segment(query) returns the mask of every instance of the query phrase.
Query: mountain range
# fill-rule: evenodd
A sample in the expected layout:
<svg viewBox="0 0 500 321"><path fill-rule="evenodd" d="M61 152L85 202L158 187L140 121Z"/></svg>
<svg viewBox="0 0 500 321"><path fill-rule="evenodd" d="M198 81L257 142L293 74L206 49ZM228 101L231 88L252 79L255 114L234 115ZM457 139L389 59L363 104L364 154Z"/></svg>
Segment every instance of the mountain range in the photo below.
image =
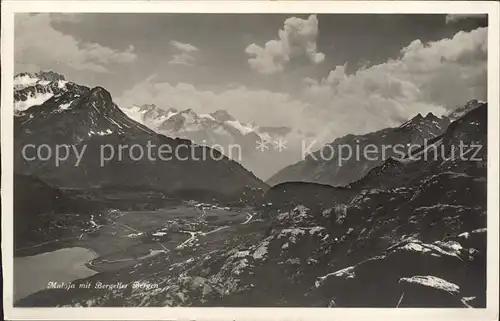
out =
<svg viewBox="0 0 500 321"><path fill-rule="evenodd" d="M56 187L83 189L111 186L146 187L173 193L194 189L216 194L228 194L235 193L248 187L262 188L266 185L236 162L221 156L219 160L202 156L212 152L216 155L221 155L217 151L213 151L206 147L197 145L186 139L174 139L157 133L145 126L129 118L113 101L109 92L100 87L90 88L65 81L64 77L51 73L40 73L35 75L23 74L15 78L15 104L14 143L15 147L14 166L16 173L33 175ZM68 158L59 164L55 163L53 157L47 162L35 156L36 148L44 144L50 147L53 156L59 146L71 146L71 150L64 150ZM179 155L171 155L172 160L160 160L159 146L168 146L172 153L178 149ZM83 151L85 147L85 152L79 163L76 154L71 152L77 150ZM137 144L135 155L129 149L117 150L122 146L130 147ZM148 144L152 145L150 157L145 154ZM102 159L106 151L110 160L103 164ZM28 155L21 155L25 146L33 147L26 150ZM33 105L33 101L42 103ZM108 146L105 151L102 146ZM140 157L141 149L144 155Z"/></svg>
<svg viewBox="0 0 500 321"><path fill-rule="evenodd" d="M419 114L397 128L387 128L361 135L348 135L338 138L307 155L302 155L305 142L315 139L314 133L306 133L286 127L259 126L254 123L244 123L237 120L225 110L219 110L213 113L199 115L190 109L180 111L174 108L164 109L152 104L132 107L123 109L128 116L154 130L168 136L186 138L203 145L220 147L229 156L232 144L240 146L242 151L238 161L271 186L288 181L302 181L341 186L351 183L365 176L370 170L389 158L395 156L395 151L389 148L383 157L379 155L374 159L361 155L345 160L341 158L339 151L347 151L364 150L368 145L375 146L381 155L382 146L413 145L422 145L443 133L451 122L458 119L481 104L475 99L443 116L439 117L431 113L424 116ZM280 139L286 142L286 148L278 151L271 149L259 152L256 143L264 141L276 142Z"/></svg>
<svg viewBox="0 0 500 321"><path fill-rule="evenodd" d="M314 134L286 127L260 126L254 123L239 122L225 110L218 110L209 114L198 114L191 109L180 110L173 108L164 109L152 104L119 108L129 118L143 125L151 131L170 137L190 140L197 144L214 148L243 166L271 186L288 181L300 181L341 186L349 184L365 176L370 170L396 154L393 148L388 148L382 153L382 148L400 145L412 146L420 146L443 133L451 122L461 117L481 104L475 99L443 116L439 117L429 112L425 117L420 114L396 128L387 128L361 135L347 135L337 138L332 142L324 145L308 154L304 153L304 142L314 140ZM41 104L57 94L70 91L78 93L88 91L86 87L78 85L66 80L64 76L51 71L42 72L36 74L22 73L15 77L15 114L19 115L30 106ZM343 159L342 151L347 154L364 150L368 146L374 147L378 151L377 156L356 155ZM284 144L281 149L276 148L281 140Z"/></svg>
<svg viewBox="0 0 500 321"><path fill-rule="evenodd" d="M311 153L302 160L279 171L265 182L271 186L290 181L297 181L312 182L337 186L345 186L364 177L374 168L382 164L388 159L408 154L413 149L418 149L444 133L451 122L458 119L483 103L473 100L442 117L429 113L425 117L419 114L398 127L382 129L378 131L360 135L354 135L350 134L336 139L332 142L323 146L318 150ZM365 151L372 149L371 153Z"/></svg>

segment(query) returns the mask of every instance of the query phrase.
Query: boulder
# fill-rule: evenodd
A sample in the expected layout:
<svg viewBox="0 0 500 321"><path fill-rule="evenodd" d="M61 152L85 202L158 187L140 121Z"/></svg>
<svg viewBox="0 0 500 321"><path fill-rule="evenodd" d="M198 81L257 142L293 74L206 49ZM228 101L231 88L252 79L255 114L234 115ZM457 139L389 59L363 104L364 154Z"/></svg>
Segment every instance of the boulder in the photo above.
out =
<svg viewBox="0 0 500 321"><path fill-rule="evenodd" d="M414 276L410 277L400 278L399 283L402 293L397 305L397 307L465 307L464 303L461 300L459 286L455 284L434 276Z"/></svg>

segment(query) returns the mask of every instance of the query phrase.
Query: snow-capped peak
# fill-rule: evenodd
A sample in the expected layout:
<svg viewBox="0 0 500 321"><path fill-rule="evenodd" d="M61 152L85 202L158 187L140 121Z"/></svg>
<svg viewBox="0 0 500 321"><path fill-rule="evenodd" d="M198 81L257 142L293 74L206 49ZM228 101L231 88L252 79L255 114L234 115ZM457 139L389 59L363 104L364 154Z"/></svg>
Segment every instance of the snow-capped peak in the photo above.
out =
<svg viewBox="0 0 500 321"><path fill-rule="evenodd" d="M55 95L67 91L68 81L66 81L64 76L51 71L41 71L37 73L20 73L14 77L14 112L16 116L25 110L33 106L40 105Z"/></svg>
<svg viewBox="0 0 500 321"><path fill-rule="evenodd" d="M261 127L253 122L243 122L236 119L226 110L218 110L208 114L197 114L194 110L190 108L180 111L174 108L165 109L153 104L135 105L122 109L129 117L139 122L156 131L167 135L192 139L199 138L200 135L210 139L216 136L245 136L252 133L267 141L273 137L283 137L288 136L294 132L298 136L302 137L304 134L286 127Z"/></svg>
<svg viewBox="0 0 500 321"><path fill-rule="evenodd" d="M167 110L152 104L136 106L122 109L129 117L144 124L152 129L170 134L176 134L179 132L193 132L217 130L217 128L219 132L234 129L242 135L258 131L258 126L254 123L244 123L237 120L226 111L221 109L209 114L198 114L193 110L189 108L184 110L179 111L173 107Z"/></svg>
<svg viewBox="0 0 500 321"><path fill-rule="evenodd" d="M482 105L486 103L486 102L473 99L465 104L465 105L461 106L450 112L447 116L450 120L450 121L454 121L462 117L469 112Z"/></svg>
<svg viewBox="0 0 500 321"><path fill-rule="evenodd" d="M44 86L45 86L52 82L56 82L61 89L67 82L64 76L56 73L52 71L41 71L37 73L27 73L25 72L17 74L14 78L14 84L15 90L19 90L24 88L38 84Z"/></svg>
<svg viewBox="0 0 500 321"><path fill-rule="evenodd" d="M140 106L134 105L128 108L122 108L122 110L126 115L132 119L145 125L153 129L157 129L158 126L165 121L178 113L178 112L175 108L171 108L167 110L160 108L153 104L145 104Z"/></svg>
<svg viewBox="0 0 500 321"><path fill-rule="evenodd" d="M24 73L20 74L19 74L14 77L14 85L15 89L20 89L37 84L41 79L33 76L32 74Z"/></svg>
<svg viewBox="0 0 500 321"><path fill-rule="evenodd" d="M256 131L256 127L253 127L252 124L245 124L240 122L236 120L233 121L229 120L230 121L226 121L226 123L238 130L243 135Z"/></svg>
<svg viewBox="0 0 500 321"><path fill-rule="evenodd" d="M226 110L218 110L210 114L213 118L219 121L225 122L226 121L234 121L235 119L234 117L229 114Z"/></svg>

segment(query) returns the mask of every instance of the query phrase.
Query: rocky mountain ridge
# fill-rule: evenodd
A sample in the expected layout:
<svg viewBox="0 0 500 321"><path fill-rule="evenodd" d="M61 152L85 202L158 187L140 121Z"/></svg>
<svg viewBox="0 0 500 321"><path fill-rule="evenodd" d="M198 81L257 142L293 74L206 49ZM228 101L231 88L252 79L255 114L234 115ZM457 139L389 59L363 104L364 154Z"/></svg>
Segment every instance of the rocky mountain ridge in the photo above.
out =
<svg viewBox="0 0 500 321"><path fill-rule="evenodd" d="M299 181L312 182L337 186L344 186L363 178L372 169L392 158L403 158L412 151L420 149L437 137L443 134L450 123L481 105L477 100L473 100L444 116L440 118L429 112L425 117L419 114L398 127L384 129L362 135L347 135L336 139L331 143L324 146L319 150L307 156L302 160L281 170L266 181L271 186L290 181Z"/></svg>

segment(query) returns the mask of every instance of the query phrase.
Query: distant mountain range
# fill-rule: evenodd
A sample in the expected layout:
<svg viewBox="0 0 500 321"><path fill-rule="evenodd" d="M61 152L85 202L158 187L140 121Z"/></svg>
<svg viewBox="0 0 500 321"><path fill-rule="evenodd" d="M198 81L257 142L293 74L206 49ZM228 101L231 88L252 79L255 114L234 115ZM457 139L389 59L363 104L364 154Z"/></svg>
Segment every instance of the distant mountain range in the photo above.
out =
<svg viewBox="0 0 500 321"><path fill-rule="evenodd" d="M266 179L282 168L300 159L301 141L313 134L283 126L260 126L255 123L247 123L241 122L224 110L218 110L209 114L198 114L191 109L179 110L172 108L164 109L152 104L132 107L122 109L129 117L143 124L157 132L172 137L177 137L189 139L199 144L217 148L227 156L235 159L262 179ZM284 148L277 150L274 145L280 140L285 142ZM260 142L267 142L267 148L263 150L258 148ZM236 152L235 145L239 147L241 152Z"/></svg>
<svg viewBox="0 0 500 321"><path fill-rule="evenodd" d="M360 135L348 135L338 138L309 155L303 160L282 169L265 182L272 186L280 183L296 181L312 182L337 186L344 186L362 178L374 168L390 158L409 153L413 149L424 144L443 134L451 122L456 120L484 103L474 100L442 117L438 117L429 112L425 117L420 114L399 126L394 128L386 128L378 131ZM363 152L372 149L371 153Z"/></svg>

